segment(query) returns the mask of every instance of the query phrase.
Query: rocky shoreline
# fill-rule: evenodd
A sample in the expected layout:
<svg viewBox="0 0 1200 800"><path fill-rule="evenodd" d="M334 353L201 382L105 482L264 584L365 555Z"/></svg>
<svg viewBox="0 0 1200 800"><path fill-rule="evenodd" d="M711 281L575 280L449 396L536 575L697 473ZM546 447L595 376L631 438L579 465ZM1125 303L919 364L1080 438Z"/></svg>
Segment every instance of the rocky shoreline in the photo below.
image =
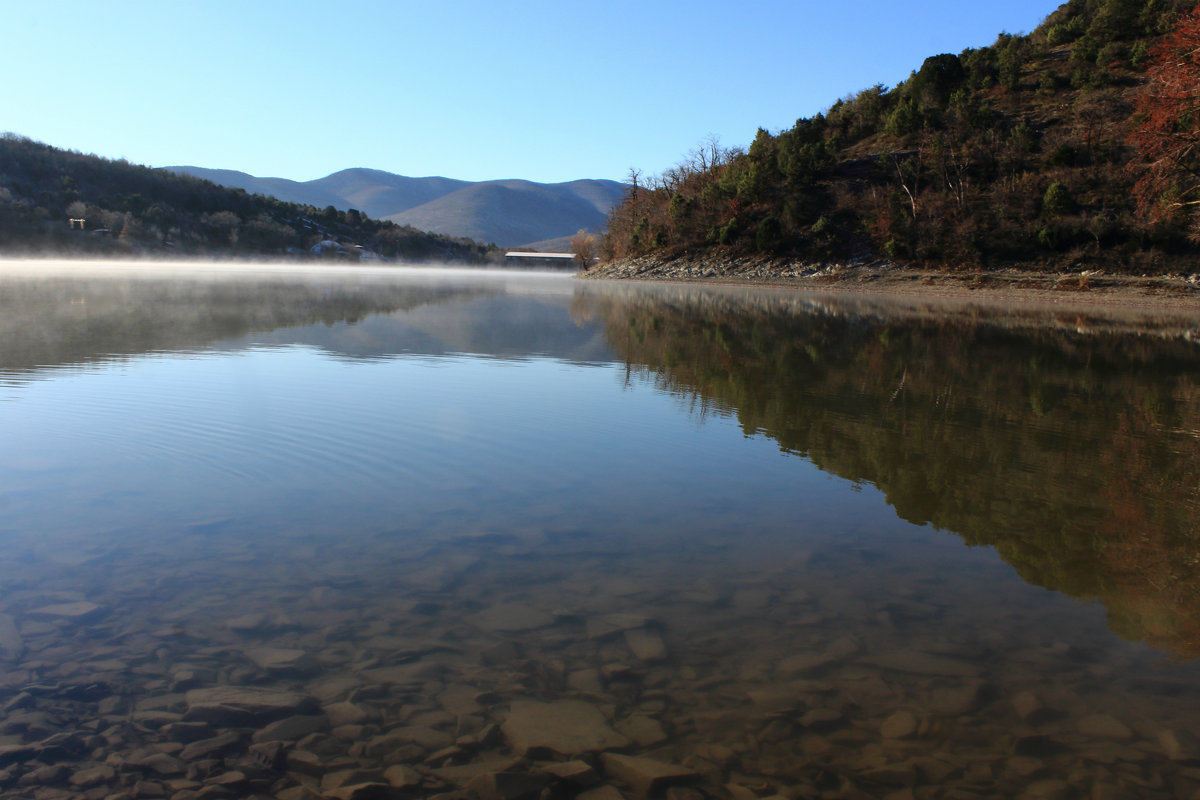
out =
<svg viewBox="0 0 1200 800"><path fill-rule="evenodd" d="M266 583L226 602L183 570L151 605L125 602L154 589L127 576L124 591L30 591L10 599L0 617L7 671L0 673L0 796L33 800L233 799L294 800L439 797L443 800L787 800L858 799L1194 797L1200 795L1200 764L1185 680L1165 668L1150 676L1135 663L1072 657L1071 647L1098 653L1073 622L1070 647L1062 640L1024 643L1022 617L995 619L982 639L972 640L957 601L863 584L871 573L852 551L830 550L782 562L775 575L749 562L725 576L694 560L678 570L661 563L628 564L624 579L605 576L603 556L583 553L543 586L527 578L528 551L504 539L487 552L388 561L387 579L347 577L314 585ZM912 621L936 618L946 640L913 641ZM866 618L880 628L877 642L852 631ZM1141 703L1128 700L1133 684L1153 689Z"/></svg>
<svg viewBox="0 0 1200 800"><path fill-rule="evenodd" d="M608 262L578 275L588 280L632 280L745 285L864 293L975 297L1008 300L1118 304L1158 304L1200 308L1200 274L1157 276L1114 275L1081 267L1071 272L1039 272L1019 269L944 271L900 267L887 261L816 263L753 255L691 254L667 256L644 256Z"/></svg>

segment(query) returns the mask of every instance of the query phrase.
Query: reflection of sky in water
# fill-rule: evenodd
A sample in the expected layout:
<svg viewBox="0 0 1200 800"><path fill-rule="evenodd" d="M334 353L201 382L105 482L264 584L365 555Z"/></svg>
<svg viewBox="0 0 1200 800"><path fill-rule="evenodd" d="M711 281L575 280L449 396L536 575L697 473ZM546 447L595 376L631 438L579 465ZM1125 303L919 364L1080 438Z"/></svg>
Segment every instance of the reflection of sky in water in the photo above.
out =
<svg viewBox="0 0 1200 800"><path fill-rule="evenodd" d="M23 385L3 407L5 529L12 532L83 534L117 527L150 528L166 532L209 519L229 519L237 528L271 530L286 524L373 528L401 518L418 528L421 513L457 507L468 525L532 524L568 513L582 524L616 524L619 517L676 531L693 525L706 530L741 520L761 528L783 527L802 511L807 525L865 506L884 508L878 497L867 499L801 461L781 456L773 440L745 436L730 417L709 414L703 422L687 413L686 404L636 377L627 384L619 366L579 366L542 358L513 361L465 357L402 357L345 362L308 347L275 346L196 354L142 356Z"/></svg>

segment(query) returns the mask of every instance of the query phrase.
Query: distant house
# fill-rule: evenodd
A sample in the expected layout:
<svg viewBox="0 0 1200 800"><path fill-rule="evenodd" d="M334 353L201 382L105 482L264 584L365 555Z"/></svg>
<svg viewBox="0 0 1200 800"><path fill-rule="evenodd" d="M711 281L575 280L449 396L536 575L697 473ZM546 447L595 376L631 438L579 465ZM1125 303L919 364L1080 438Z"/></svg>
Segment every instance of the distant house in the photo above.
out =
<svg viewBox="0 0 1200 800"><path fill-rule="evenodd" d="M354 246L354 251L357 253L360 260L382 260L382 257L377 253L360 244Z"/></svg>

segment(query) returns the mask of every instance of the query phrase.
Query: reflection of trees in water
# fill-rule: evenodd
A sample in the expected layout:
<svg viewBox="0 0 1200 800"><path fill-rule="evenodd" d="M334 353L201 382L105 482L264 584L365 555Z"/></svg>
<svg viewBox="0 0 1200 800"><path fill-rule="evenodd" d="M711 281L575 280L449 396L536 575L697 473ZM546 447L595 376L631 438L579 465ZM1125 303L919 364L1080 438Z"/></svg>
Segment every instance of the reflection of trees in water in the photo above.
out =
<svg viewBox="0 0 1200 800"><path fill-rule="evenodd" d="M1185 657L1200 657L1200 532L1195 523L1200 483L1200 389L1193 374L1199 352L1191 341L1125 330L1129 324L1079 318L1071 326L1043 327L1028 319L983 317L976 311L944 315L911 313L898 317L829 305L805 312L789 302L610 294L596 301L611 345L632 365L643 365L662 387L735 411L745 431L772 436L784 450L809 458L822 470L877 486L903 519L954 531L970 545L991 545L1030 583L1106 603L1112 630L1128 638L1141 638Z"/></svg>
<svg viewBox="0 0 1200 800"><path fill-rule="evenodd" d="M56 277L33 279L7 279L0 283L0 369L12 373L61 364L84 363L157 351L194 349L219 341L289 327L316 324L356 323L371 314L406 310L483 295L486 291L476 288L341 281L332 282L177 279Z"/></svg>

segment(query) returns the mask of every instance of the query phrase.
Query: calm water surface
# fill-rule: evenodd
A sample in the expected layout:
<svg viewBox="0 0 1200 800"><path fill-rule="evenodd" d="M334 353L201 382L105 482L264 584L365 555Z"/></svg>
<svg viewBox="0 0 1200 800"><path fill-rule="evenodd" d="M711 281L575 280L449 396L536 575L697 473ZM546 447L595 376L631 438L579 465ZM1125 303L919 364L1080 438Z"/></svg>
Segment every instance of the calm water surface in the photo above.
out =
<svg viewBox="0 0 1200 800"><path fill-rule="evenodd" d="M740 290L588 284L555 275L356 270L254 271L164 275L134 268L105 276L3 274L0 287L0 788L11 797L411 797L463 790L485 799L571 798L602 785L629 798L670 792L672 800L834 797L1200 797L1200 675L1200 442L1200 315L1027 309Z"/></svg>

